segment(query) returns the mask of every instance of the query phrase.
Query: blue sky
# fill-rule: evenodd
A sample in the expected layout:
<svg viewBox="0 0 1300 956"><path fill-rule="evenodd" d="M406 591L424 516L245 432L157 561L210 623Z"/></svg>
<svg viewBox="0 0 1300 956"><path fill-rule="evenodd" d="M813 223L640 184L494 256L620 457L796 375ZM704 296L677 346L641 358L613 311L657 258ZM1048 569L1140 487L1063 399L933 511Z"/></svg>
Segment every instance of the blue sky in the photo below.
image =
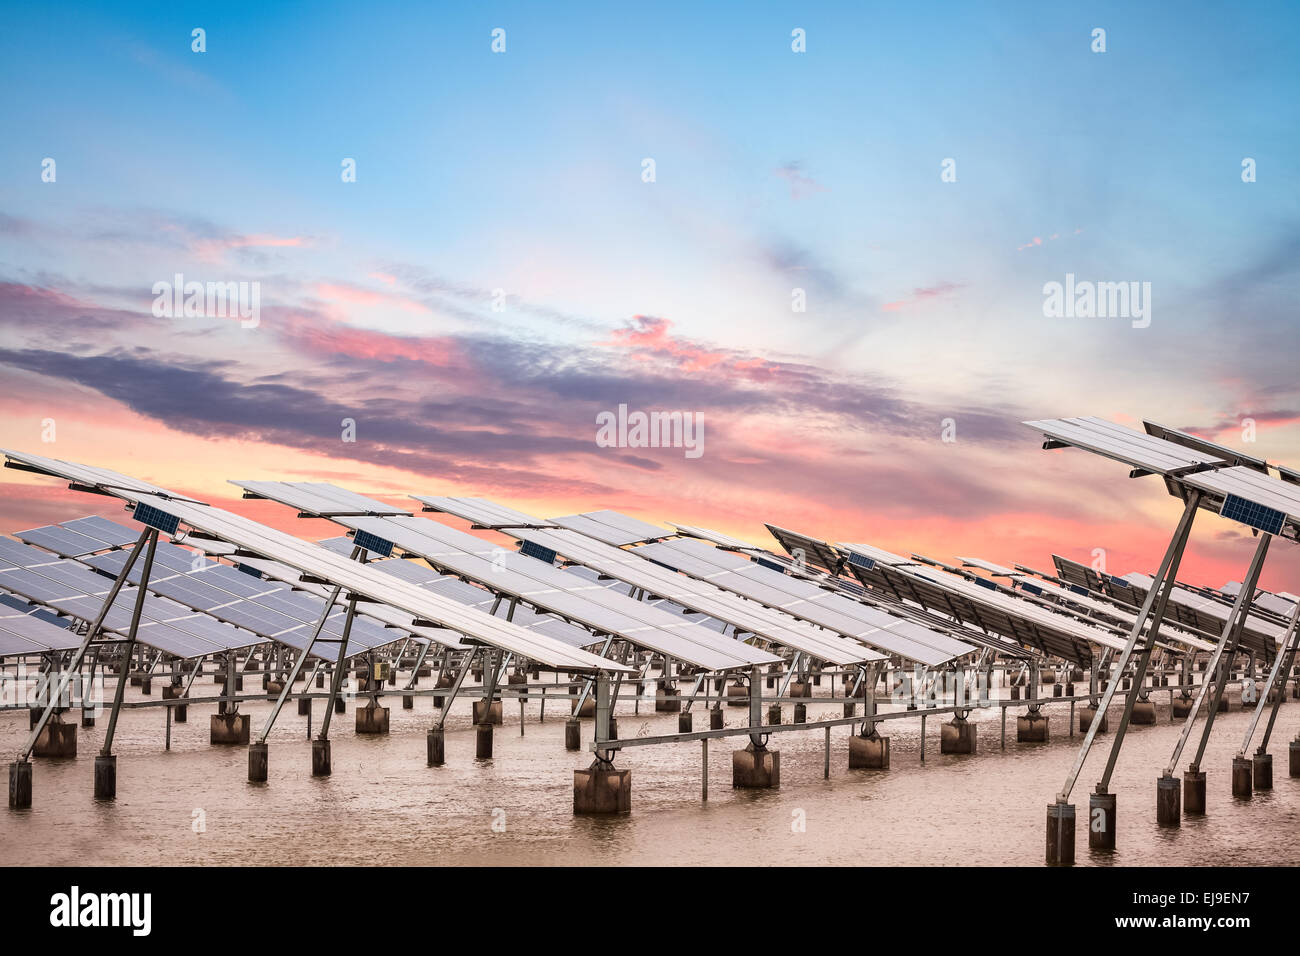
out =
<svg viewBox="0 0 1300 956"><path fill-rule="evenodd" d="M760 506L825 522L831 514L934 541L945 519L1010 549L1009 526L1046 527L1063 508L1055 478L1009 502L994 492L1037 466L1034 443L1015 440L1018 418L1092 413L1203 429L1232 444L1243 416L1261 421L1259 454L1300 462L1300 399L1293 381L1298 217L1297 9L1294 5L1134 4L550 4L536 4L50 5L13 9L0 44L5 82L0 188L0 344L11 352L65 352L0 364L14 407L8 440L21 447L35 409L70 382L107 402L97 413L124 430L180 429L190 439L289 447L296 467L355 453L292 438L316 427L266 410L274 434L249 426L250 415L178 417L104 372L131 349L151 348L150 362L237 386L274 380L418 419L405 402L443 399L462 428L436 437L448 480L489 494L483 459L478 428L508 434L498 465L531 469L559 458L576 483L538 493L551 500L650 509L669 485L703 518L740 529ZM720 454L710 463L592 463L573 451L596 409L622 401L675 403L710 414ZM179 271L203 279L260 281L269 321L257 348L222 324L159 329L128 319L148 311L151 284ZM1065 277L1152 283L1153 324L1044 318L1042 285ZM820 508L801 499L796 455L748 501L723 494L794 437L808 442L803 463L826 475ZM1093 528L1123 484L1067 505L1076 528ZM392 435L351 467L365 473L429 437ZM1168 503L1158 491L1136 492L1128 522L1168 523ZM934 441L940 418L972 422L960 462ZM862 486L902 511L882 524L863 502ZM1075 458L1061 474L1099 480L1109 472ZM92 416L64 432L95 449ZM40 182L42 158L57 159L57 183ZM558 442L548 460L531 442L541 432ZM791 313L791 288L807 290L807 312ZM190 52L192 28L206 29L207 53ZM357 183L339 181L344 157L357 160ZM1258 182L1241 182L1242 158L1257 161ZM487 305L496 288L510 296L505 315ZM790 51L793 28L806 30L807 53ZM506 29L507 53L490 52L495 27ZM956 160L957 182L940 182L940 163ZM775 383L757 383L754 366L780 370ZM1106 53L1090 50L1095 27L1106 29ZM641 181L643 158L656 160L656 182ZM415 365L383 360L385 341ZM918 484L900 461L938 477Z"/></svg>

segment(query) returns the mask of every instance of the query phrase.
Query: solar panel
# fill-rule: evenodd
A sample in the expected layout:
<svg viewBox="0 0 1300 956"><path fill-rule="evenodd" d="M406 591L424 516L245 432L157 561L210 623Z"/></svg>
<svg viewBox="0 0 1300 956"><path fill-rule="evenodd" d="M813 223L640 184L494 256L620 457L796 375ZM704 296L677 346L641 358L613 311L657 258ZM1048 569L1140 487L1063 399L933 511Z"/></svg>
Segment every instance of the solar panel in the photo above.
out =
<svg viewBox="0 0 1300 956"><path fill-rule="evenodd" d="M107 544L99 540L56 525L42 527L18 532L14 536L28 543L41 547L62 557L75 557L106 549Z"/></svg>
<svg viewBox="0 0 1300 956"><path fill-rule="evenodd" d="M478 526L491 528L556 527L553 523L504 506L484 498L464 497L445 497L412 495L414 499L421 502L427 511L444 512L469 521Z"/></svg>
<svg viewBox="0 0 1300 956"><path fill-rule="evenodd" d="M1220 511L1221 515L1270 534L1277 535L1281 533L1286 519L1286 514L1229 493L1225 498Z"/></svg>
<svg viewBox="0 0 1300 956"><path fill-rule="evenodd" d="M736 550L759 550L750 543L726 534L708 528L671 523L674 528L681 534L711 542L725 548Z"/></svg>
<svg viewBox="0 0 1300 956"><path fill-rule="evenodd" d="M682 605L780 645L807 653L815 659L836 665L844 665L884 659L882 655L859 643L743 598L707 582L696 580L660 566L645 558L565 529L538 529L512 532L608 576L614 577L659 597L672 599Z"/></svg>
<svg viewBox="0 0 1300 956"><path fill-rule="evenodd" d="M362 548L367 552L385 557L391 556L393 549L393 543L383 538L365 531L357 531L353 539L355 545Z"/></svg>
<svg viewBox="0 0 1300 956"><path fill-rule="evenodd" d="M133 513L136 520L148 526L164 532L174 536L179 524L177 517L156 507L146 504L138 503Z"/></svg>
<svg viewBox="0 0 1300 956"><path fill-rule="evenodd" d="M253 494L247 496L271 497L263 492L267 486L274 486L278 500L303 512L324 517L344 515L370 515L374 516L391 515L410 515L411 511L395 507L326 482L297 482L231 481L231 483Z"/></svg>
<svg viewBox="0 0 1300 956"><path fill-rule="evenodd" d="M66 529L100 540L113 547L120 547L132 543L139 538L138 532L127 526L97 515L93 515L59 523Z"/></svg>
<svg viewBox="0 0 1300 956"><path fill-rule="evenodd" d="M669 534L666 530L615 511L606 510L553 518L550 520L556 525L580 532L609 544L620 546L661 539Z"/></svg>
<svg viewBox="0 0 1300 956"><path fill-rule="evenodd" d="M929 666L946 663L976 650L974 645L950 637L820 587L812 582L787 575L778 568L766 567L745 557L689 538L636 547L631 553L654 559L678 570L832 631L859 640L884 652Z"/></svg>

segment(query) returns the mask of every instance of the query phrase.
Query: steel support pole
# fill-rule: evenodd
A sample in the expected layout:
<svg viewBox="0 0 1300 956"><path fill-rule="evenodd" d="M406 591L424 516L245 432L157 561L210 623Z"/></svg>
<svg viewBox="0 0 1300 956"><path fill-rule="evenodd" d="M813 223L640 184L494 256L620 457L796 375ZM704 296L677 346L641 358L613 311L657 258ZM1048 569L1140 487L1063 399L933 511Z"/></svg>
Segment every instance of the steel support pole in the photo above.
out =
<svg viewBox="0 0 1300 956"><path fill-rule="evenodd" d="M1188 507L1192 511L1187 516L1186 528L1181 523L1179 528L1183 543L1170 561L1167 572L1156 587L1159 593L1143 639L1143 647L1131 687L1126 697L1124 710L1111 747L1103 774L1096 788L1098 794L1108 793L1108 788L1135 705L1141 694L1148 667L1166 611L1169 599L1176 584L1183 551L1199 500L1199 491L1193 490L1188 500ZM1099 709L1093 720L1099 722L1104 719L1105 711ZM1118 674L1122 675L1124 667L1122 662Z"/></svg>
<svg viewBox="0 0 1300 956"><path fill-rule="evenodd" d="M159 532L152 528L149 534L145 559L132 613L124 656L129 657L135 645L137 632L153 564ZM128 678L124 672L117 683L113 705L100 754L102 756L110 756L116 725Z"/></svg>
<svg viewBox="0 0 1300 956"><path fill-rule="evenodd" d="M265 742L284 703L291 692L294 684L298 677L308 656L312 650L342 590L341 586L336 586L325 604L312 632L311 638L305 648L297 657L289 676L285 682L271 711L258 735L256 743L260 744ZM361 549L356 547L353 552L353 560Z"/></svg>
<svg viewBox="0 0 1300 956"><path fill-rule="evenodd" d="M335 707L335 702L342 685L346 659L346 652L356 608L357 598L356 593L350 593L337 656L331 682L330 693L322 720L322 725L317 740L327 740L329 727Z"/></svg>
<svg viewBox="0 0 1300 956"><path fill-rule="evenodd" d="M1163 559L1156 577L1157 584L1148 593L1124 648L1117 670L1120 674L1126 669L1141 634L1150 616L1171 564L1181 557L1200 498L1200 492L1192 489L1178 526ZM1079 752L1058 796L1058 803L1067 804L1074 785L1087 757L1119 681L1112 678L1107 685Z"/></svg>
<svg viewBox="0 0 1300 956"><path fill-rule="evenodd" d="M458 673L450 693L445 700L434 725L434 729L441 729L444 725L446 718L457 695L466 677L470 672L475 657L479 652L479 647L473 647L467 656L465 661Z"/></svg>
<svg viewBox="0 0 1300 956"><path fill-rule="evenodd" d="M143 546L153 533L153 529L146 528L140 535L106 597L96 617L87 629L81 643L71 659L68 669L62 673L59 685L30 734L19 757L19 761L26 761L52 713L57 702L65 691L73 672L79 668L90 645L99 634L103 621L123 586Z"/></svg>
<svg viewBox="0 0 1300 956"><path fill-rule="evenodd" d="M1223 631L1209 662L1195 701L1162 776L1171 777L1190 736L1200 708L1208 692L1210 676L1217 671L1226 648L1231 648L1228 652L1231 656L1253 600L1253 596L1271 538L1269 534L1262 534L1251 561L1246 578L1243 582ZM1197 772L1226 680L1221 672L1215 678L1216 690L1196 756L1189 769Z"/></svg>
<svg viewBox="0 0 1300 956"><path fill-rule="evenodd" d="M1245 756L1263 709L1267 704L1269 695L1276 689L1277 695L1271 706L1270 716L1258 752L1263 755L1266 751L1268 742L1275 719L1285 691L1286 674L1290 667L1295 654L1297 637L1300 633L1300 602L1291 615L1286 636L1279 648L1264 691L1261 695L1251 720L1247 728L1238 756Z"/></svg>

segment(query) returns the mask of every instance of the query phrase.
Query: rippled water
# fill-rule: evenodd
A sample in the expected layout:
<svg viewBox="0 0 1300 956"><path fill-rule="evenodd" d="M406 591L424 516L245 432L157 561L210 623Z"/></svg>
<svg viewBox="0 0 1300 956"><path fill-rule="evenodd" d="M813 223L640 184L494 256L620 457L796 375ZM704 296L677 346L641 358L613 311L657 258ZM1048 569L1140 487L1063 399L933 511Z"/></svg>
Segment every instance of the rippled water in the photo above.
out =
<svg viewBox="0 0 1300 956"><path fill-rule="evenodd" d="M427 697L407 711L391 696L391 735L355 737L351 707L333 722L333 776L312 778L305 719L287 705L270 740L270 783L248 784L246 749L208 744L209 705L192 705L189 724L173 724L171 752L165 751L162 709L124 711L117 730L118 799L99 803L92 798L92 763L107 722L81 730L77 760L36 760L32 810L0 810L0 862L7 864L408 864L868 864L883 865L1042 864L1046 810L1064 778L1081 738L1067 736L1068 705L1050 706L1052 743L1020 746L1014 742L1016 708L1009 711L1007 750L999 750L999 711L976 712L980 748L974 757L939 755L937 717L929 719L926 760L919 762L919 718L888 722L893 764L888 772L847 771L847 727L832 730L831 779L822 779L824 730L774 736L781 755L782 787L775 791L732 791L729 752L745 745L744 736L710 742L710 800L700 801L700 744L629 749L617 763L633 771L632 814L623 818L574 818L571 770L589 763L588 755L563 750L563 704L549 701L547 722L538 725L535 702L521 738L516 704L506 701L506 726L496 729L495 760L476 761L467 702L458 702L448 722L445 767L425 767L425 732L435 712ZM1185 818L1181 830L1160 830L1154 820L1155 781L1180 731L1169 719L1167 693L1157 694L1158 725L1131 729L1111 788L1119 797L1118 852L1093 857L1082 827L1089 792L1100 772L1111 737L1101 736L1073 794L1080 820L1079 864L1279 864L1300 862L1300 781L1287 777L1287 744L1300 724L1300 701L1283 704L1273 738L1275 789L1241 802L1230 796L1228 768L1249 717L1238 702L1217 720L1206 758L1209 815ZM631 701L618 708L621 736L676 732L676 715L633 714ZM11 755L26 737L26 712L0 714L0 752ZM808 705L808 719L842 716L839 703ZM255 733L271 705L245 704ZM207 832L193 833L195 810L203 810ZM726 709L729 726L744 721L745 710ZM805 832L791 827L801 810ZM211 692L201 680L191 696Z"/></svg>

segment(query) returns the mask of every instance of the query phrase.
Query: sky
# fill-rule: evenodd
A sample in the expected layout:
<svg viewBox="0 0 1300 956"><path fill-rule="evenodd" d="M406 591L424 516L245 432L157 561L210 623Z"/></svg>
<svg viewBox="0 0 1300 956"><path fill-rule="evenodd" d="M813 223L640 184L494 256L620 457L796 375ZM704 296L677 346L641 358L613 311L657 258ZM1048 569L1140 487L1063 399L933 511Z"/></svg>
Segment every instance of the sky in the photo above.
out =
<svg viewBox="0 0 1300 956"><path fill-rule="evenodd" d="M1300 467L1295 301L1300 285L1300 34L1295 4L929 4L600 4L54 4L7 10L0 58L0 446L113 467L315 538L333 531L269 503L241 501L227 479L325 480L395 501L410 493L488 496L543 516L612 507L651 521L704 525L774 547L763 523L947 559L959 554L1049 569L1053 552L1123 573L1156 567L1181 508L1159 481L1074 449L1047 452L1024 420L1081 415L1189 429L1268 460ZM118 506L11 472L0 491L0 530L14 531L91 512L120 516ZM597 418L618 410L680 412L703 424L703 451L598 444ZM1195 527L1183 579L1213 585L1242 577L1254 543L1244 527L1205 513ZM157 314L155 288L175 278L257 288L258 319ZM1077 281L1139 283L1148 317L1047 315L1044 285ZM1261 584L1300 593L1300 557L1287 542L1274 547Z"/></svg>

